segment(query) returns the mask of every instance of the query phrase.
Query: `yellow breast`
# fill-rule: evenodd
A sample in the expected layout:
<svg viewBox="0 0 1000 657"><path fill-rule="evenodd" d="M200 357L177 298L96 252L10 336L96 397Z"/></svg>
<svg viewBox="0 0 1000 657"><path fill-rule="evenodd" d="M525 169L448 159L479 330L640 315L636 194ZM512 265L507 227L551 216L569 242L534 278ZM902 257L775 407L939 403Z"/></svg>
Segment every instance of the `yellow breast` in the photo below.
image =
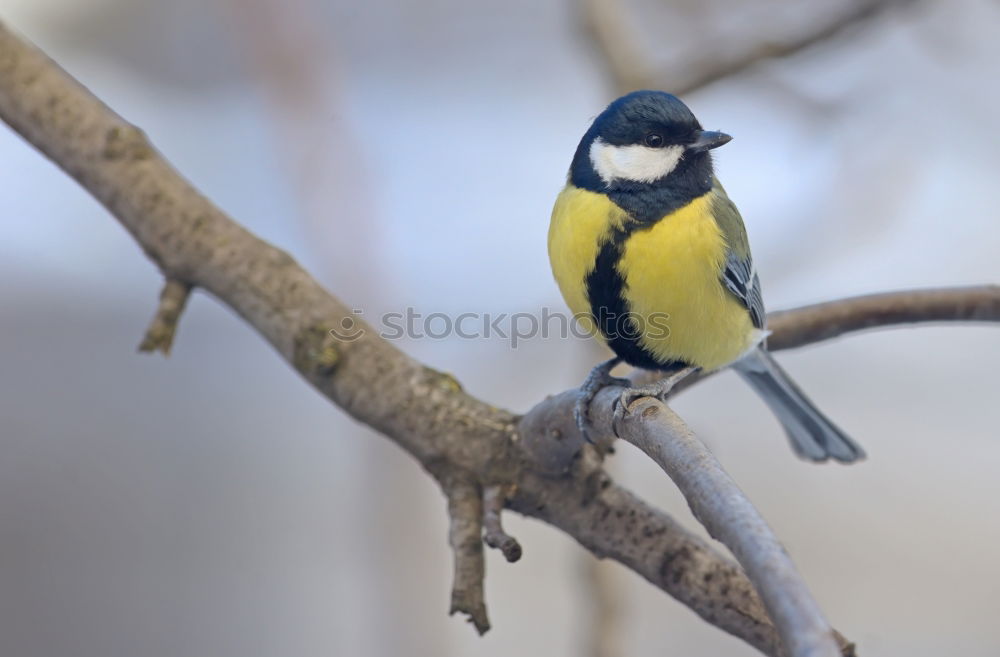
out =
<svg viewBox="0 0 1000 657"><path fill-rule="evenodd" d="M623 292L630 310L645 329L638 341L642 349L657 362L683 361L708 369L715 369L731 363L759 338L746 310L719 282L728 247L712 215L710 195L705 195L669 215L650 227L634 230L624 243L617 268L624 281ZM587 276L593 271L598 253L616 229L632 220L606 196L569 185L558 196L549 230L549 254L553 272L565 300L575 315L589 317L591 310L586 284ZM587 320L584 326L596 335L594 322Z"/></svg>
<svg viewBox="0 0 1000 657"><path fill-rule="evenodd" d="M644 331L640 339L641 346L659 362L679 360L710 370L728 365L759 340L759 332L753 327L748 311L720 282L728 247L711 211L711 191L660 220L650 228L634 232L625 243L618 269L625 281L625 294L630 310L647 321L655 314L668 329L661 331Z"/></svg>
<svg viewBox="0 0 1000 657"><path fill-rule="evenodd" d="M596 258L601 246L609 239L614 228L622 225L627 218L626 214L605 195L567 185L558 196L553 210L548 237L549 258L554 277L567 304L584 329L599 338L592 318L586 287L586 278L594 268Z"/></svg>

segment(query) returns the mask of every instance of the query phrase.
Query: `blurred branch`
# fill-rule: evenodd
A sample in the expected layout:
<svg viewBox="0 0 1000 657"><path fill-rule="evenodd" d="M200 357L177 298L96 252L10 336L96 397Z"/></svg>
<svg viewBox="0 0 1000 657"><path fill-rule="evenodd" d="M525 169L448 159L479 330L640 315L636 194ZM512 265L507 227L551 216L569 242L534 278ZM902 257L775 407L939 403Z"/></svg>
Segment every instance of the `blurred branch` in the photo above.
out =
<svg viewBox="0 0 1000 657"><path fill-rule="evenodd" d="M179 280L168 278L165 283L161 293L157 311L139 346L139 351L146 352L161 351L165 356L169 354L180 317L183 311L191 291L191 286Z"/></svg>
<svg viewBox="0 0 1000 657"><path fill-rule="evenodd" d="M659 87L653 80L655 75L648 57L644 54L628 22L628 11L623 0L581 0L584 22L586 28L596 43L598 51L603 55L617 89L622 93L638 89L651 88L660 88L679 94L683 91L673 91L673 86Z"/></svg>
<svg viewBox="0 0 1000 657"><path fill-rule="evenodd" d="M366 173L366 151L349 124L347 106L342 96L343 74L337 44L322 30L324 5L310 0L221 0L219 5L232 29L244 68L260 88L272 117L269 123L282 171L292 184L298 212L328 280L337 280L342 292L363 295L369 302L378 289L381 272L357 266L377 260L372 250L379 241L379 226L373 201L376 192Z"/></svg>
<svg viewBox="0 0 1000 657"><path fill-rule="evenodd" d="M645 88L666 90L676 95L686 94L726 77L734 76L767 59L786 57L839 34L846 29L870 20L889 8L912 3L916 0L857 0L841 11L798 27L797 31L772 35L757 32L744 43L732 43L731 35L711 35L711 26L704 26L699 35L699 43L704 45L696 51L687 53L674 65L659 67L654 64L652 55L643 51L634 29L629 24L629 8L624 0L582 0L581 8L586 26L607 63L618 90L622 92Z"/></svg>
<svg viewBox="0 0 1000 657"><path fill-rule="evenodd" d="M583 590L581 596L585 609L585 616L579 623L579 628L582 639L578 653L586 657L620 657L625 654L622 645L622 623L627 617L627 611L624 607L621 588L614 572L608 562L596 559L590 554L580 554L582 576L580 580Z"/></svg>
<svg viewBox="0 0 1000 657"><path fill-rule="evenodd" d="M602 468L599 453L581 439L573 419L574 390L545 400L522 418L465 394L454 378L416 362L383 339L315 281L288 254L251 235L200 194L157 153L140 130L121 119L47 57L0 25L0 117L75 179L109 209L168 278L205 289L251 324L310 384L353 417L383 433L418 460L440 484L448 497L456 562L455 609L468 613L482 632L488 624L481 598L482 491L509 490L508 507L561 528L597 556L614 558L694 610L707 621L774 657L807 655L788 626L788 614L812 614L798 591L775 582L740 529L745 518L733 511L745 503L731 498L715 518L696 497L692 503L708 527L732 546L765 593L766 606L742 570L668 516L614 483ZM681 438L688 449L694 439L663 419L669 417L663 406L637 402L642 411L628 416L626 432L639 445L648 439L665 449ZM591 409L595 427L604 435L611 435L612 403L621 389L609 388L599 393ZM714 481L677 478L682 486L705 486L698 495L708 495L724 483L713 465ZM794 335L797 329L795 310L783 316L775 335ZM690 452L662 453L664 467L679 468L673 459L696 458ZM839 639L842 654L852 654L851 644ZM337 334L346 326L356 327L350 338ZM775 613L781 632L770 620L766 608ZM496 498L491 496L488 512L496 512ZM816 311L808 309L798 316L804 321Z"/></svg>

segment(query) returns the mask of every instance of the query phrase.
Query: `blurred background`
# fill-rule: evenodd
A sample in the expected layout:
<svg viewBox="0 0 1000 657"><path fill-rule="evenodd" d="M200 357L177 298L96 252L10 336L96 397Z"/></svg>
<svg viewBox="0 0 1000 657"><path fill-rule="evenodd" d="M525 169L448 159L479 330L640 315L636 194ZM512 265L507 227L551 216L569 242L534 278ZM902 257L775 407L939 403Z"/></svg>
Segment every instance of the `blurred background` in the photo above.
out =
<svg viewBox="0 0 1000 657"><path fill-rule="evenodd" d="M138 125L196 186L258 235L288 250L335 293L370 319L388 311L507 313L563 309L544 251L549 213L576 144L592 118L621 91L650 86L681 93L705 125L736 136L717 156L719 175L746 218L770 309L896 288L996 282L1000 277L1000 217L994 195L1000 160L1000 5L992 1L583 0L486 2L381 0L0 0L0 19L38 44L118 112ZM444 500L431 479L395 445L354 423L303 383L248 327L208 296L194 295L169 360L134 353L161 289L160 275L122 229L80 187L0 125L0 654L22 657L313 656L707 656L756 654L616 564L599 563L559 531L510 515L506 523L526 551L513 566L490 550L486 588L493 629L482 639L448 610L451 569ZM674 405L716 453L782 538L834 624L871 656L999 656L1000 444L996 414L1000 335L995 327L957 325L873 332L782 354L780 359L816 401L869 450L869 461L851 468L798 462L769 412L733 375L724 374L679 397ZM549 337L510 346L504 339L410 339L403 349L460 379L471 393L517 411L578 382L603 355L592 343ZM624 445L608 465L619 479L695 527L685 504L657 468Z"/></svg>

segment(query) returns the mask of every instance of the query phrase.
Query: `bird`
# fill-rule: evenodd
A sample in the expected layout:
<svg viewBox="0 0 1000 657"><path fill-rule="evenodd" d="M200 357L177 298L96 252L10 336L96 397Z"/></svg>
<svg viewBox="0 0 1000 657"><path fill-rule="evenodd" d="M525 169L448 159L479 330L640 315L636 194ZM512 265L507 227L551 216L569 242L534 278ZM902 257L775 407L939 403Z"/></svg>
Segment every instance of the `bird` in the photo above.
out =
<svg viewBox="0 0 1000 657"><path fill-rule="evenodd" d="M851 463L865 458L864 450L820 411L767 351L766 313L743 219L714 173L711 151L733 139L723 132L705 130L689 108L678 97L663 91L639 90L614 100L597 116L578 144L563 188L554 204L548 235L548 250L553 275L567 305L582 325L614 351L614 358L595 366L580 389L574 411L579 430L590 439L588 409L598 391L611 384L626 387L616 402L616 413L622 413L640 396L664 397L679 379L699 370L709 372L731 367L757 392L782 425L796 455L809 461ZM622 362L634 367L661 372L666 377L652 385L638 386L610 374Z"/></svg>

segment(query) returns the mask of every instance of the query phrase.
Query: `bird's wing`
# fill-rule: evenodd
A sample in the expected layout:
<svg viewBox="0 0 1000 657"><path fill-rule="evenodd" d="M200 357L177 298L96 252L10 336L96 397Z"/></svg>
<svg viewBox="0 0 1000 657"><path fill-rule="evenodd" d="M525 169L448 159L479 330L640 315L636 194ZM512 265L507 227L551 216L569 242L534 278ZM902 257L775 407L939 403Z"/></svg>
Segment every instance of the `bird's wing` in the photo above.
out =
<svg viewBox="0 0 1000 657"><path fill-rule="evenodd" d="M725 286L749 311L754 328L764 329L766 319L760 287L759 278L753 268L752 259L748 256L744 258L737 256L730 250L723 273L722 280Z"/></svg>
<svg viewBox="0 0 1000 657"><path fill-rule="evenodd" d="M749 311L754 328L764 329L766 321L766 315L761 294L759 278L755 270L744 225L738 210L726 194L720 183L716 180L713 187L713 213L727 243L728 247L726 259L720 281Z"/></svg>

